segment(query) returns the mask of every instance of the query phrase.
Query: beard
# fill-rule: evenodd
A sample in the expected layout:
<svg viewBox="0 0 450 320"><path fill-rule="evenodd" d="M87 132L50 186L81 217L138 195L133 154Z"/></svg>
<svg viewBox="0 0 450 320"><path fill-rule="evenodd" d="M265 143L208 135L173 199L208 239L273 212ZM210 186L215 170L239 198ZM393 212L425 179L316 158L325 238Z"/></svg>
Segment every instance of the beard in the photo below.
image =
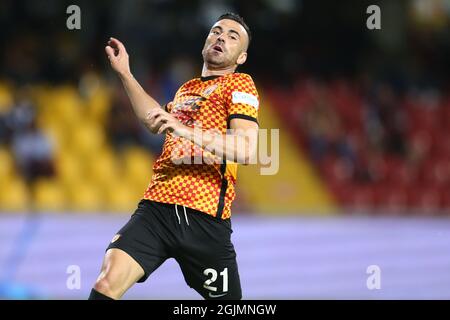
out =
<svg viewBox="0 0 450 320"><path fill-rule="evenodd" d="M212 49L207 49L202 52L204 62L209 65L216 68L220 68L227 67L233 65L232 61L228 58L224 52L220 53L218 53Z"/></svg>

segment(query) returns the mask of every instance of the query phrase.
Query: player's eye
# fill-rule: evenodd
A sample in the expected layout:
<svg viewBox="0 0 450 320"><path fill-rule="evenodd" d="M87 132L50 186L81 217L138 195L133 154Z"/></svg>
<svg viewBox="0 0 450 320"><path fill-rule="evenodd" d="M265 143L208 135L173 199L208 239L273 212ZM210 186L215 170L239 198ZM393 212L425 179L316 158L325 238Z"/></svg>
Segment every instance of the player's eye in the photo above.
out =
<svg viewBox="0 0 450 320"><path fill-rule="evenodd" d="M213 33L211 34L218 35L219 33L219 32L215 30L211 32Z"/></svg>
<svg viewBox="0 0 450 320"><path fill-rule="evenodd" d="M235 36L231 36L229 37L233 40L237 40L237 37Z"/></svg>

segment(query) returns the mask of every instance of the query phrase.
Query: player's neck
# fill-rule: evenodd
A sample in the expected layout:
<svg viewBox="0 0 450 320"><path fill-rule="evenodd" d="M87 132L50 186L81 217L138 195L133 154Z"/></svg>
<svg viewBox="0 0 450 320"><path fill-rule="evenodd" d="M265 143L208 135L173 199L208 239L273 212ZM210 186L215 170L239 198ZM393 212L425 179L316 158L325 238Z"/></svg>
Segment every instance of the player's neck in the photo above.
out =
<svg viewBox="0 0 450 320"><path fill-rule="evenodd" d="M210 67L206 64L204 63L203 65L201 77L217 76L221 76L233 73L235 72L236 66L232 66L225 68L214 69Z"/></svg>

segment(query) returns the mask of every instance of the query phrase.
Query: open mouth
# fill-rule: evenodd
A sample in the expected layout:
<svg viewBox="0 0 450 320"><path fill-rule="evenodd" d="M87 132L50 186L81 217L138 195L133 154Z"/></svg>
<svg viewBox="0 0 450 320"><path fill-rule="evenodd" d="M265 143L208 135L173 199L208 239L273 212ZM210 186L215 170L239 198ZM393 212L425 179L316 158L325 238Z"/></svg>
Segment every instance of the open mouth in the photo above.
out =
<svg viewBox="0 0 450 320"><path fill-rule="evenodd" d="M220 52L223 52L223 50L219 45L215 45L213 48L213 50Z"/></svg>

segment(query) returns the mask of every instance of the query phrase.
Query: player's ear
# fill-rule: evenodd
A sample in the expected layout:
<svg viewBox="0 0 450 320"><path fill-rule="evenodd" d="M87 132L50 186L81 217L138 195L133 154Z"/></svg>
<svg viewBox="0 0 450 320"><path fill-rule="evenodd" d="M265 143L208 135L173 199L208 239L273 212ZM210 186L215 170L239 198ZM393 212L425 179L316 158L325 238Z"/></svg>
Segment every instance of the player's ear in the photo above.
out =
<svg viewBox="0 0 450 320"><path fill-rule="evenodd" d="M237 60L237 64L240 65L244 64L246 62L247 58L247 52L242 52L239 56Z"/></svg>

